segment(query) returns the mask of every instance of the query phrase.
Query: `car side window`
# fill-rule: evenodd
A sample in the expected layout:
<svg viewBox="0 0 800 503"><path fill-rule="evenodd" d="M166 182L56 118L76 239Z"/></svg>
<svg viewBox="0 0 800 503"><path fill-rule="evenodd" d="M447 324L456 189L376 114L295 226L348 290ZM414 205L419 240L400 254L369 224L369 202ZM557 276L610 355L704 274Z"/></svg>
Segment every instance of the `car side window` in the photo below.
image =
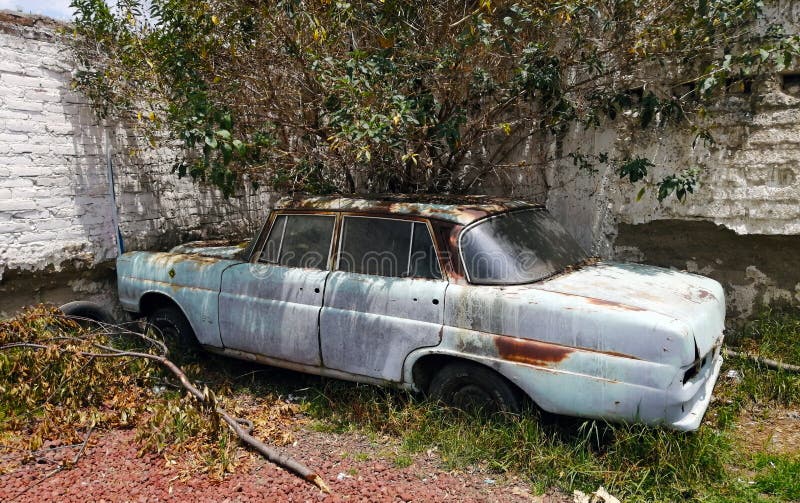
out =
<svg viewBox="0 0 800 503"><path fill-rule="evenodd" d="M260 261L278 264L290 267L299 267L321 269L326 269L332 237L335 218L329 215L279 215L275 220L266 243L260 257Z"/></svg>
<svg viewBox="0 0 800 503"><path fill-rule="evenodd" d="M410 221L381 218L359 217L345 217L342 234L342 242L338 266L339 270L356 273L393 277L441 278L435 251L427 227L423 224Z"/></svg>

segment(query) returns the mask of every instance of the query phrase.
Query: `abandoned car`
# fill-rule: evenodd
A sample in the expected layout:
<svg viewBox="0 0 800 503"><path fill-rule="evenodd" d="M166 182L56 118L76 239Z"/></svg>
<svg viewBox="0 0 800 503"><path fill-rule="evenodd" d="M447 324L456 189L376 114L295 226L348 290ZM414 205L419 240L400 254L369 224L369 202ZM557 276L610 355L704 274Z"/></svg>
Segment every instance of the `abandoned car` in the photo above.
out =
<svg viewBox="0 0 800 503"><path fill-rule="evenodd" d="M543 207L519 201L478 197L413 199L404 197L289 197L280 201L257 236L246 249L187 244L166 253L128 252L117 260L119 296L124 309L147 318L167 336L217 353L325 376L377 384L393 384L429 394L455 406L517 412L528 398L548 412L608 420L663 425L680 430L695 430L702 420L720 369L725 307L721 284L705 277L651 266L592 260Z"/></svg>

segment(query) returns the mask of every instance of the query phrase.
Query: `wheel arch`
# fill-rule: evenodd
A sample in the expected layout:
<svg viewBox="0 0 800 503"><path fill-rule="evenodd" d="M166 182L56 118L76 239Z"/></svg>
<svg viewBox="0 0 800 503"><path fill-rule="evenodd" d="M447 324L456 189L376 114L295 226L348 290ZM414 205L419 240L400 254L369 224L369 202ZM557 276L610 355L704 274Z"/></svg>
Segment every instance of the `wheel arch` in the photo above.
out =
<svg viewBox="0 0 800 503"><path fill-rule="evenodd" d="M450 363L465 362L481 366L493 372L499 376L521 396L535 403L536 398L531 396L504 373L494 360L486 359L469 355L463 355L440 351L427 351L414 353L405 360L408 365L405 378L414 390L427 393L432 380L437 371Z"/></svg>
<svg viewBox="0 0 800 503"><path fill-rule="evenodd" d="M221 339L218 316L218 302L219 292L214 290L184 288L171 290L157 287L148 288L132 302L131 310L140 318L149 316L157 309L163 307L172 307L182 314L186 319L200 344L205 346L224 347Z"/></svg>
<svg viewBox="0 0 800 503"><path fill-rule="evenodd" d="M138 307L139 316L147 317L156 310L163 307L173 307L179 310L183 315L189 319L185 311L175 299L164 292L151 290L146 292L139 298Z"/></svg>

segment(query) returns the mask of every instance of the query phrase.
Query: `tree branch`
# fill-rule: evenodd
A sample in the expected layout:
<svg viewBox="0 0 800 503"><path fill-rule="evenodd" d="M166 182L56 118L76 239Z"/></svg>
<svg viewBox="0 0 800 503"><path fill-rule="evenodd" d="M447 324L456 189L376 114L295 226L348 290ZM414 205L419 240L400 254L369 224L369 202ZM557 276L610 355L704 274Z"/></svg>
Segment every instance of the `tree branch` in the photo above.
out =
<svg viewBox="0 0 800 503"><path fill-rule="evenodd" d="M725 348L724 348L722 353L726 356L742 358L747 359L765 366L774 370L781 370L796 373L800 373L800 366L790 364L751 354L738 352Z"/></svg>
<svg viewBox="0 0 800 503"><path fill-rule="evenodd" d="M179 380L184 389L199 402L206 406L221 418L243 443L260 454L271 462L298 475L317 486L326 493L331 493L330 489L322 478L314 471L274 447L269 446L251 435L252 423L248 420L232 416L223 408L216 404L215 397L207 388L201 391L187 376L180 367L166 357L161 355L132 351L121 350L108 346L76 337L64 337L59 339L73 341L79 340L90 344L102 352L75 350L67 349L54 345L60 352L93 358L141 358L157 362L167 369ZM0 351L6 351L11 349L24 348L39 350L54 347L35 343L18 342L0 346ZM150 342L158 342L144 335L123 329L124 333L133 334ZM105 329L111 328L105 325Z"/></svg>

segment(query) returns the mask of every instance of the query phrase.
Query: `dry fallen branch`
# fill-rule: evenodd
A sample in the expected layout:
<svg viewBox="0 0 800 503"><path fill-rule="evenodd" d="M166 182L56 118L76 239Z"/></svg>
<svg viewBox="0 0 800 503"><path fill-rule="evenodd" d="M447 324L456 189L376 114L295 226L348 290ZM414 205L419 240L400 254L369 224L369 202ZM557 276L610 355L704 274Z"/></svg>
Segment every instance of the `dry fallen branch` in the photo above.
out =
<svg viewBox="0 0 800 503"><path fill-rule="evenodd" d="M782 370L795 373L800 373L800 366L790 364L766 358L761 356L738 352L726 348L722 350L725 356L745 358L765 366L774 370Z"/></svg>
<svg viewBox="0 0 800 503"><path fill-rule="evenodd" d="M62 352L92 358L141 358L157 362L170 371L180 382L183 388L200 403L220 417L243 443L257 452L271 462L292 472L313 483L325 492L330 493L330 489L322 478L315 472L301 463L277 449L269 446L251 435L253 425L249 420L235 417L217 404L214 394L206 388L201 391L176 364L162 354L154 354L136 351L123 350L89 340L88 338L65 336L60 336L52 338L53 345L21 342L12 343L0 346L0 352L18 348L24 348L38 350L54 348ZM121 326L95 322L101 335L118 336L125 335L134 336L156 347L166 354L166 348L163 343L139 332L132 331ZM87 343L99 351L88 351L58 346L56 342ZM82 453L85 447L85 441L80 452ZM91 434L91 429L86 438Z"/></svg>

